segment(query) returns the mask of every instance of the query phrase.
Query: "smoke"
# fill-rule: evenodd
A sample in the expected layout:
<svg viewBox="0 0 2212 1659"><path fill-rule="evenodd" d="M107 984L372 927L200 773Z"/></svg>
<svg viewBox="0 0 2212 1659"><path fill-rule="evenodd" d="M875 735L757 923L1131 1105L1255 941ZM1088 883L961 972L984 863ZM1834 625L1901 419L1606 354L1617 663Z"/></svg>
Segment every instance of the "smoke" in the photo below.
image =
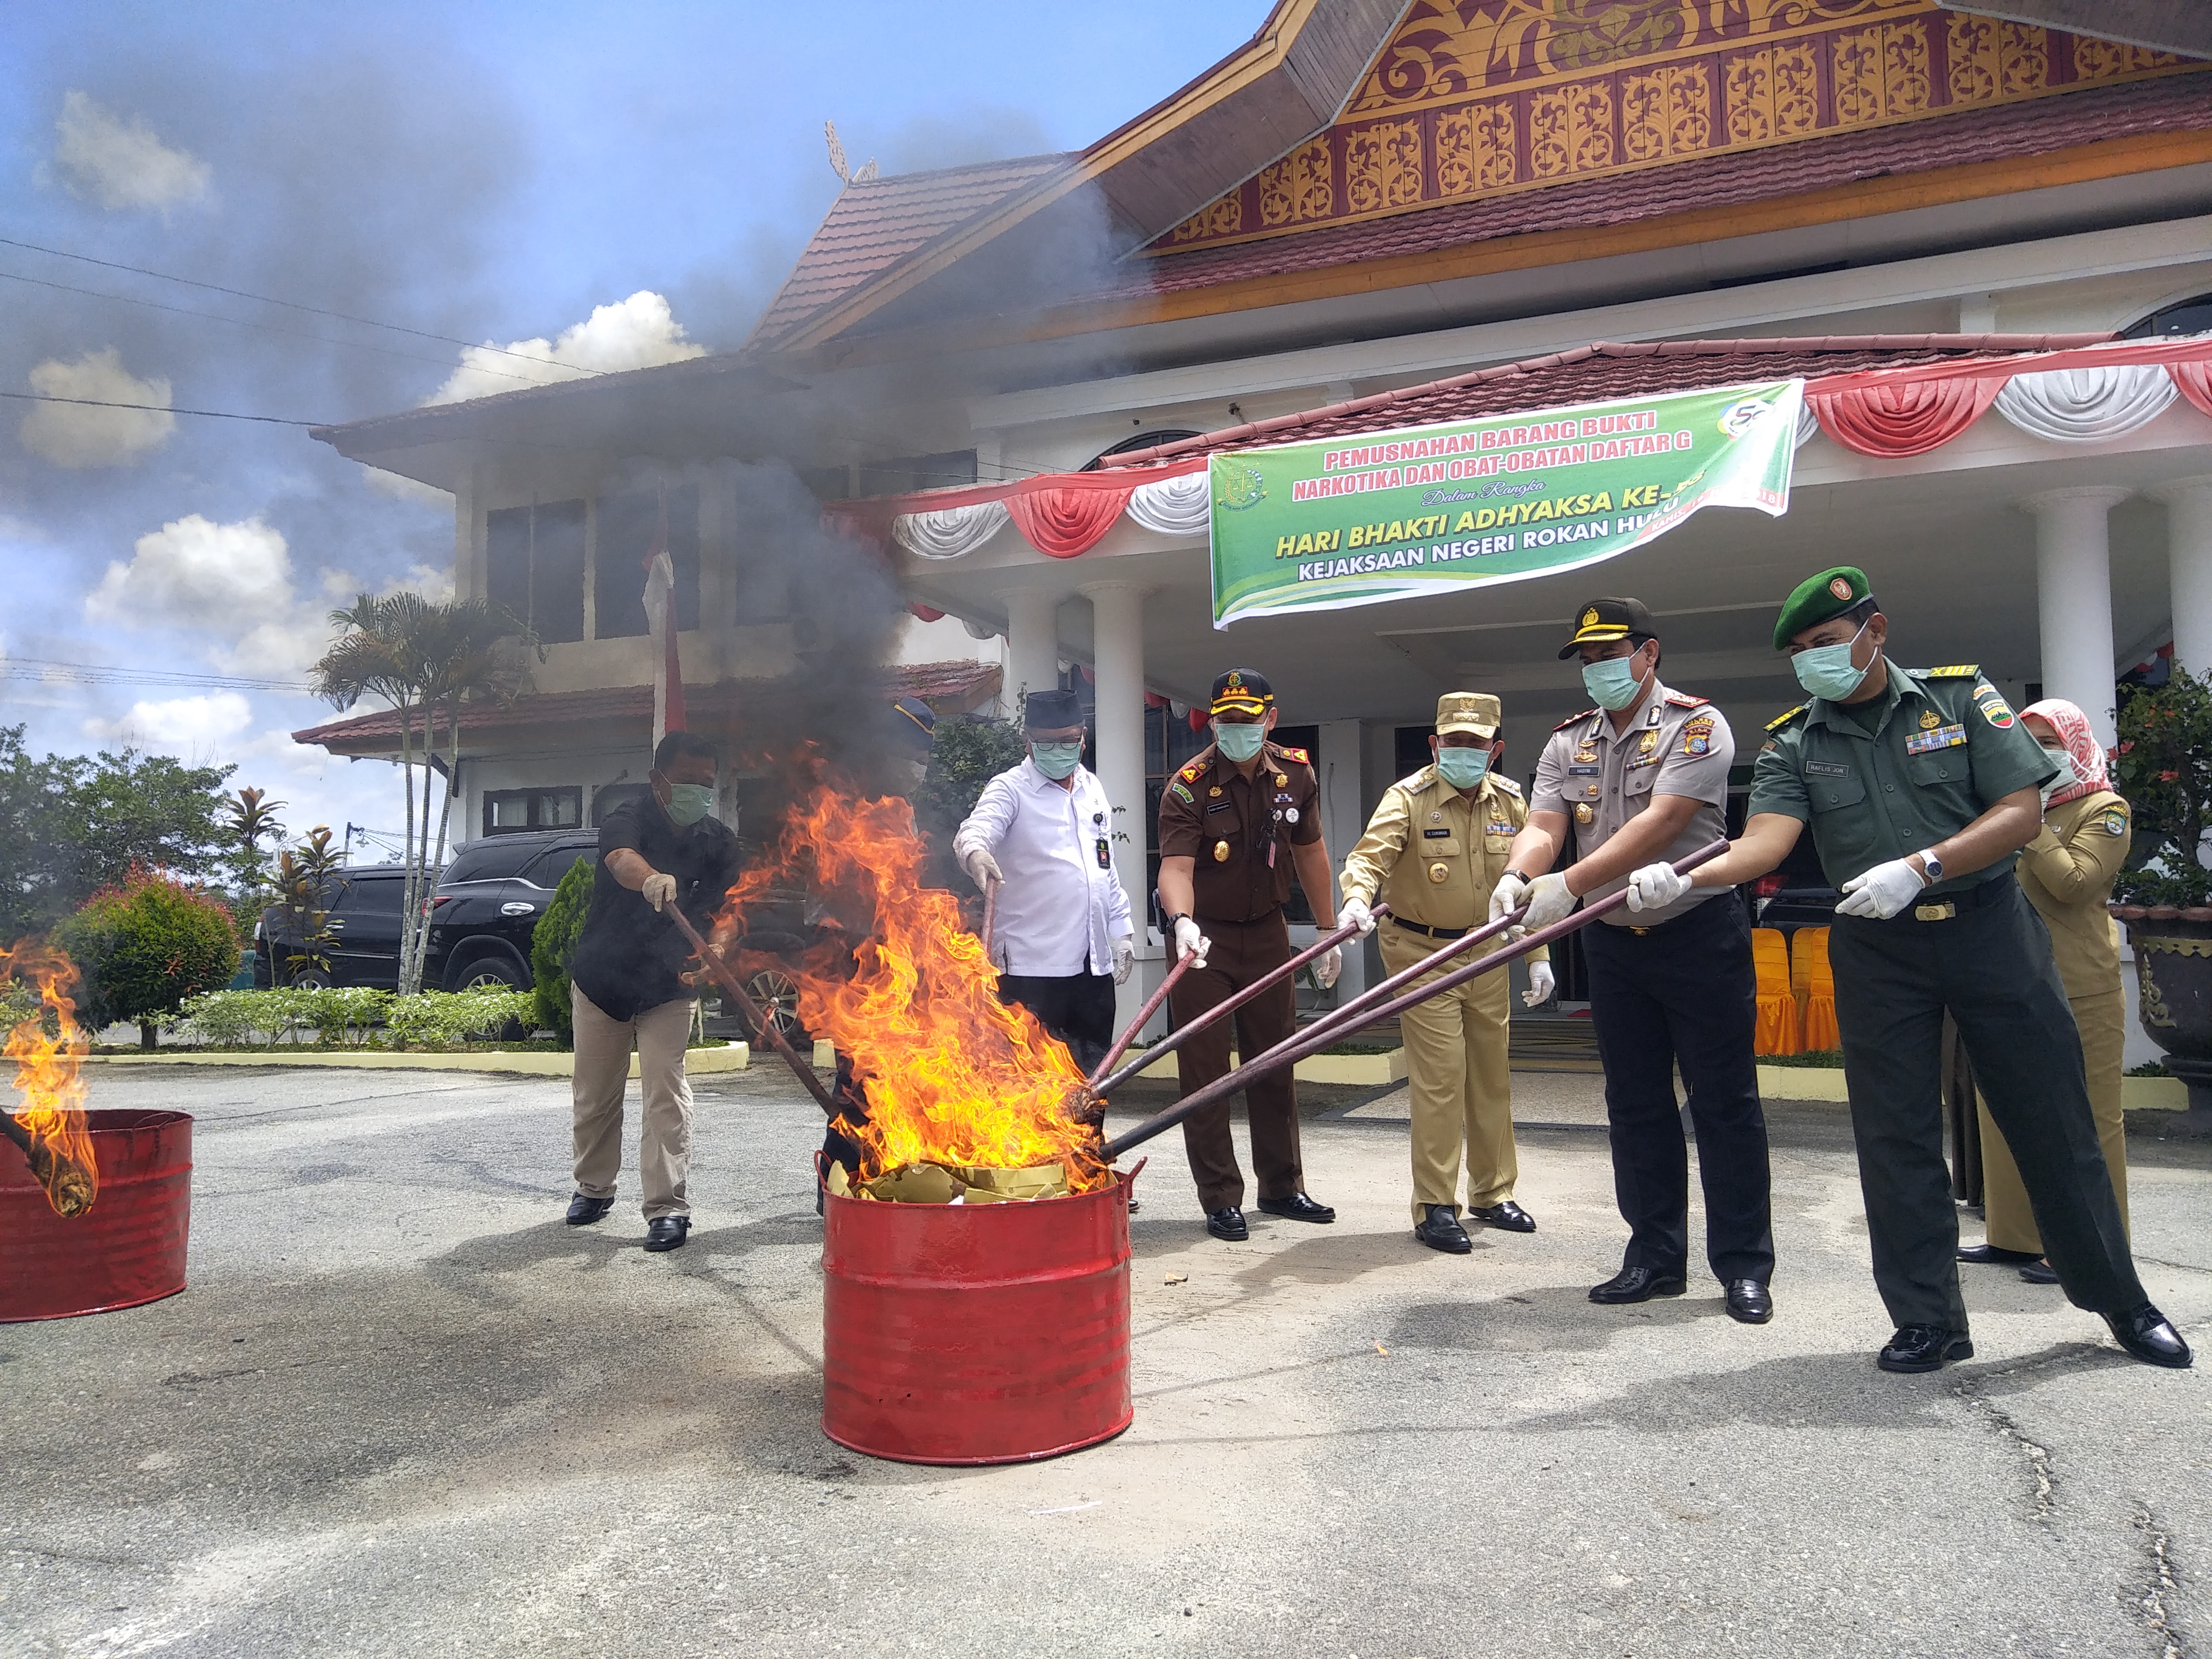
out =
<svg viewBox="0 0 2212 1659"><path fill-rule="evenodd" d="M461 365L424 403L434 404L464 400L515 388L517 374L531 372L518 358L536 359L555 371L541 377L547 383L684 361L705 355L706 348L686 338L684 328L675 320L666 298L642 289L620 302L596 307L586 320L569 327L551 341L540 337L510 342L505 348L472 347L463 350Z"/></svg>

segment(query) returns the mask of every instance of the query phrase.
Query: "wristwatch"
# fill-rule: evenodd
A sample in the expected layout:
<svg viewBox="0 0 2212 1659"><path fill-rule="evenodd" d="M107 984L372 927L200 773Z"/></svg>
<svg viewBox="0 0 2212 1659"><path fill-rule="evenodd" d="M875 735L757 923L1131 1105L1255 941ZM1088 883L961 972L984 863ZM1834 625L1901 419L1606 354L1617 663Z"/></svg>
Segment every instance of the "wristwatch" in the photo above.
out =
<svg viewBox="0 0 2212 1659"><path fill-rule="evenodd" d="M1920 853L1923 866L1923 886L1932 886L1942 879L1942 863L1931 848Z"/></svg>

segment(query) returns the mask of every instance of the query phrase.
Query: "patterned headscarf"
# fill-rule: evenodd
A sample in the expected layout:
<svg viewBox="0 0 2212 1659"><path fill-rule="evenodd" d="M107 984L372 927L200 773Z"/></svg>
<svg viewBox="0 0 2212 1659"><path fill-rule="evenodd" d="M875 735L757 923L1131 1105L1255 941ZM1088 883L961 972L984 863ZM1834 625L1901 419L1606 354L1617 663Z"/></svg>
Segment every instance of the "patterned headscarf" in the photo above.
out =
<svg viewBox="0 0 2212 1659"><path fill-rule="evenodd" d="M2087 715L2077 706L2063 699L2043 699L2026 708L2021 714L2048 720L2062 739L2077 778L2075 782L2053 793L2049 805L2061 804L2111 787L2106 753L2093 734Z"/></svg>

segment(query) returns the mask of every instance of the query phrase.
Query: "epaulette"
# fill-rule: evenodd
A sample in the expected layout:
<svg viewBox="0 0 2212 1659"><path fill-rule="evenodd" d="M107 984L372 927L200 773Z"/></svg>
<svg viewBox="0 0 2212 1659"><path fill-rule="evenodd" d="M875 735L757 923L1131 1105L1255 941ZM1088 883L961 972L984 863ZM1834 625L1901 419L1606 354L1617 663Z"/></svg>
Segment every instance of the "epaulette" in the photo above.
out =
<svg viewBox="0 0 2212 1659"><path fill-rule="evenodd" d="M1919 671L1907 670L1908 673L1917 673L1920 678L1952 679L1960 678L1978 678L1981 673L1977 664L1938 666Z"/></svg>
<svg viewBox="0 0 2212 1659"><path fill-rule="evenodd" d="M1304 749L1293 746L1269 744L1277 753L1303 764L1310 764L1309 755Z"/></svg>
<svg viewBox="0 0 2212 1659"><path fill-rule="evenodd" d="M1517 797L1522 793L1519 785L1510 778L1493 773L1489 775L1492 781L1500 789Z"/></svg>
<svg viewBox="0 0 2212 1659"><path fill-rule="evenodd" d="M1205 769L1205 751L1178 770L1177 776L1186 782L1194 781Z"/></svg>
<svg viewBox="0 0 2212 1659"><path fill-rule="evenodd" d="M1667 702L1673 707L1692 708L1705 705L1710 700L1669 689L1667 695Z"/></svg>
<svg viewBox="0 0 2212 1659"><path fill-rule="evenodd" d="M1810 704L1801 704L1790 709L1767 724L1765 730L1771 732L1778 730L1805 713Z"/></svg>
<svg viewBox="0 0 2212 1659"><path fill-rule="evenodd" d="M1598 713L1598 709L1593 707L1569 717L1553 728L1554 732L1562 731L1591 717Z"/></svg>
<svg viewBox="0 0 2212 1659"><path fill-rule="evenodd" d="M1433 765L1422 767L1415 773L1396 781L1392 787L1405 790L1410 793L1418 793L1437 780Z"/></svg>

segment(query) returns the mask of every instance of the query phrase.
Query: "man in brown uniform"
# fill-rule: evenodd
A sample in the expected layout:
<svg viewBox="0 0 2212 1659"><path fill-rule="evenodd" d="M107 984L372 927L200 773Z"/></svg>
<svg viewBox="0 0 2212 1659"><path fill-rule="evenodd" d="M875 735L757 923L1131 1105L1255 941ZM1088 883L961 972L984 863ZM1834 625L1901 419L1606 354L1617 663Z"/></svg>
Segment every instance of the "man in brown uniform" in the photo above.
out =
<svg viewBox="0 0 2212 1659"><path fill-rule="evenodd" d="M1439 698L1431 763L1388 789L1344 868L1342 920L1373 930L1370 909L1379 898L1389 902L1377 941L1386 971L1395 975L1485 921L1492 894L1528 813L1519 787L1498 772L1500 703L1494 696L1461 691ZM1535 1221L1512 1198L1518 1170L1510 1109L1508 975L1494 971L1406 1011L1399 1018L1407 1060L1414 1232L1419 1242L1446 1253L1468 1254L1473 1244L1458 1218L1457 1191L1464 1150L1468 1213L1483 1224L1516 1232L1534 1231ZM1530 952L1531 1004L1547 1000L1553 988L1547 950Z"/></svg>
<svg viewBox="0 0 2212 1659"><path fill-rule="evenodd" d="M1305 752L1266 741L1278 718L1272 687L1256 671L1232 670L1215 680L1211 707L1216 742L1179 770L1162 794L1158 893L1177 958L1196 958L1170 994L1174 1018L1182 1026L1286 961L1291 953L1284 913L1294 866L1322 932L1336 927L1330 866L1317 812L1317 786ZM1327 1224L1336 1213L1304 1193L1293 1079L1285 1068L1243 1090L1262 1212L1291 1219ZM1232 1243L1249 1237L1227 1100L1184 1121L1187 1152L1211 1234ZM1240 1054L1249 1059L1290 1037L1295 1024L1294 988L1288 976L1234 1014ZM1229 1071L1230 1021L1224 1018L1192 1037L1178 1052L1181 1093L1185 1097ZM1316 977L1326 989L1341 971L1340 951L1334 948L1315 962Z"/></svg>

